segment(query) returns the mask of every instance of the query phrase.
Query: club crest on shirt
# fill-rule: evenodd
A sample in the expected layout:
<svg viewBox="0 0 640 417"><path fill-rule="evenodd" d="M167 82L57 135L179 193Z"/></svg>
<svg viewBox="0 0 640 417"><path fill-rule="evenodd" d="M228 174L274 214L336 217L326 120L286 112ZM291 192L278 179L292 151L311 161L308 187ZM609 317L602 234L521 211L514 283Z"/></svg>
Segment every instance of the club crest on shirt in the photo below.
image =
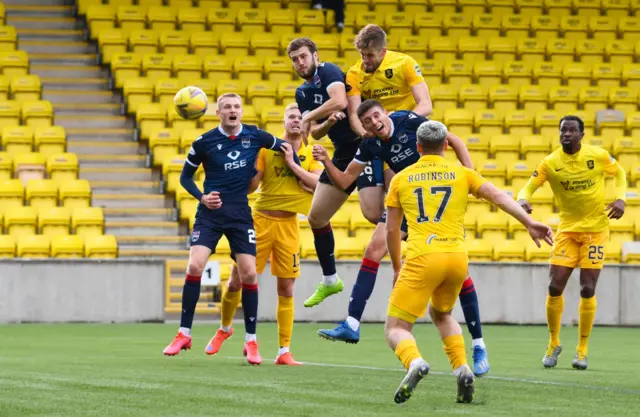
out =
<svg viewBox="0 0 640 417"><path fill-rule="evenodd" d="M537 177L539 175L537 170L535 170L532 175L533 177Z"/></svg>
<svg viewBox="0 0 640 417"><path fill-rule="evenodd" d="M321 81L319 75L316 73L313 78L312 82L313 82L314 87L319 88L321 87Z"/></svg>
<svg viewBox="0 0 640 417"><path fill-rule="evenodd" d="M192 236L192 242L196 242L199 238L200 234L200 231L193 231Z"/></svg>
<svg viewBox="0 0 640 417"><path fill-rule="evenodd" d="M386 78L391 79L393 76L393 69L387 69L386 68L385 73Z"/></svg>
<svg viewBox="0 0 640 417"><path fill-rule="evenodd" d="M404 132L398 135L398 139L400 143L406 143L408 141L408 137Z"/></svg>
<svg viewBox="0 0 640 417"><path fill-rule="evenodd" d="M587 163L587 167L590 169L594 169L594 160L588 160Z"/></svg>
<svg viewBox="0 0 640 417"><path fill-rule="evenodd" d="M251 142L249 138L242 138L241 143L244 149L245 148L249 148L251 146Z"/></svg>
<svg viewBox="0 0 640 417"><path fill-rule="evenodd" d="M303 162L306 160L306 156L304 155L299 155L299 159L302 163Z"/></svg>

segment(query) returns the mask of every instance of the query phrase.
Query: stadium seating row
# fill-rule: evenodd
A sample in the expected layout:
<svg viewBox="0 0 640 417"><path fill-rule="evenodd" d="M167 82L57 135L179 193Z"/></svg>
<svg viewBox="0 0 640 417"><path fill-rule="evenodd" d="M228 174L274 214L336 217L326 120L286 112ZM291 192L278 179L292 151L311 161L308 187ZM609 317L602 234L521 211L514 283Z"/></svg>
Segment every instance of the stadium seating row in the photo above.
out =
<svg viewBox="0 0 640 417"><path fill-rule="evenodd" d="M10 206L3 209L4 213L0 212L0 219L3 219L4 231L7 235L18 237L24 235L40 234L45 235L65 235L72 234L82 236L102 235L104 230L104 216L101 208L84 206L59 207L42 205L38 206ZM46 199L41 196L33 198L42 201Z"/></svg>
<svg viewBox="0 0 640 417"><path fill-rule="evenodd" d="M0 133L2 148L6 153L15 154L30 152L34 149L45 156L60 153L64 153L66 149L66 136L65 129L61 126L45 126L33 128L29 126L19 126L13 125L5 126L5 122L9 122L0 112Z"/></svg>
<svg viewBox="0 0 640 417"><path fill-rule="evenodd" d="M0 152L0 180L4 181L13 178L19 179L21 183L26 186L28 179L43 179L46 177L60 184L75 180L78 176L78 160L76 155L72 153L60 153L47 155L39 152L32 152L12 154L5 152ZM9 184L3 184L3 188L9 187Z"/></svg>
<svg viewBox="0 0 640 417"><path fill-rule="evenodd" d="M11 99L22 102L27 101L37 101L41 99L41 92L42 90L40 77L37 75L23 75L8 77L4 76L0 77L0 99Z"/></svg>
<svg viewBox="0 0 640 417"><path fill-rule="evenodd" d="M46 258L50 257L59 258L100 258L105 259L116 258L118 253L116 238L111 235L93 235L84 237L77 235L57 235L53 236L43 235L21 235L17 237L9 235L0 235L0 258L24 257L25 258Z"/></svg>
<svg viewBox="0 0 640 417"><path fill-rule="evenodd" d="M91 202L91 190L89 182L83 179L74 179L57 182L50 179L31 179L27 181L26 186L18 179L5 179L0 181L0 215L13 207L21 210L24 203L35 209L40 208L56 207L60 204L65 208L71 209L89 207Z"/></svg>
<svg viewBox="0 0 640 417"><path fill-rule="evenodd" d="M27 53L22 50L17 50L13 51L8 51L0 52L0 74L9 79L15 76L21 76L28 75L29 71L29 61Z"/></svg>

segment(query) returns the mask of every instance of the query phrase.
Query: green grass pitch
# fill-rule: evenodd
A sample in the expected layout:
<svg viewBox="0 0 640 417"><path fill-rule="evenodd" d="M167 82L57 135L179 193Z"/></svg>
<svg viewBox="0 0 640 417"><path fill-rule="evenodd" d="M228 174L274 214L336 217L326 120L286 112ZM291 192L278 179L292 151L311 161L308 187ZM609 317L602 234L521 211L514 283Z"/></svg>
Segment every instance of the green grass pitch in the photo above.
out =
<svg viewBox="0 0 640 417"><path fill-rule="evenodd" d="M381 324L363 325L361 343L350 345L320 340L314 332L328 324L295 324L292 351L297 360L308 362L305 366L293 368L276 367L273 363L277 349L276 326L272 323L258 325L258 334L263 363L259 368L250 366L242 359L243 323L234 324L236 335L227 341L218 355L208 358L203 349L218 325L197 323L194 327L194 348L175 357L164 357L161 352L175 334L177 325L145 324L119 325L0 325L0 416L268 416L379 416L448 415L519 416L539 415L586 416L637 416L640 409L640 357L638 353L639 329L595 328L591 339L588 371L574 371L570 365L577 339L577 327L563 327L561 336L565 350L556 369L543 369L541 361L547 342L546 328L542 326L485 326L484 331L492 367L489 378L477 378L475 403L455 404L455 381L433 325L418 325L415 331L423 356L431 364L432 372L419 386L413 398L403 405L393 403L393 394L403 375L399 362L384 341Z"/></svg>

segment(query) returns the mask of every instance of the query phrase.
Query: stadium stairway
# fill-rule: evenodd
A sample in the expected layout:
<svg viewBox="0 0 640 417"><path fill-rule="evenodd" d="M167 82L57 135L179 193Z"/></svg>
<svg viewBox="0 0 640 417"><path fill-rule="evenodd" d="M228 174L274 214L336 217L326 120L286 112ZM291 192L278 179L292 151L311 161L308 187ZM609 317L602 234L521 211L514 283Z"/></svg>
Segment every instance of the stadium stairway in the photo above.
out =
<svg viewBox="0 0 640 417"><path fill-rule="evenodd" d="M65 127L67 138L67 151L77 154L79 162L79 177L90 181L92 192L92 205L102 207L105 215L105 234L113 234L117 238L120 257L153 257L185 259L187 255L186 244L187 231L181 229L173 201L164 196L160 173L150 168L147 146L135 141L134 120L122 115L122 98L111 89L108 70L98 65L97 46L85 41L85 22L74 17L73 0L3 0L6 7L7 24L16 27L20 48L28 52L31 63L31 73L41 77L44 100L49 100L54 108L55 124Z"/></svg>

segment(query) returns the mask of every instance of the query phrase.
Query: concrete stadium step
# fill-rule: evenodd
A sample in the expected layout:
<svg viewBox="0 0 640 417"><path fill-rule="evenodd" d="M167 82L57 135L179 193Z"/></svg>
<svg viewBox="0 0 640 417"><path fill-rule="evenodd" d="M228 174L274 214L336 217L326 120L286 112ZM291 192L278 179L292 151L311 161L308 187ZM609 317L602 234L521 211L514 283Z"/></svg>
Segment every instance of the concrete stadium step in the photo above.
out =
<svg viewBox="0 0 640 417"><path fill-rule="evenodd" d="M21 41L50 41L54 40L63 41L85 41L85 30L81 29L23 29L16 29L18 37Z"/></svg>
<svg viewBox="0 0 640 417"><path fill-rule="evenodd" d="M26 1L20 4L7 4L5 7L7 17L21 16L22 17L51 17L55 16L60 17L73 17L73 6L69 5L51 5L51 0L48 4L42 5L38 5L26 4Z"/></svg>
<svg viewBox="0 0 640 417"><path fill-rule="evenodd" d="M179 250L157 249L153 250L151 249L124 249L118 251L119 258L145 258L169 260L181 260L188 259L189 254L189 250Z"/></svg>
<svg viewBox="0 0 640 417"><path fill-rule="evenodd" d="M82 66L87 65L95 65L99 63L98 61L97 54L70 54L62 55L55 53L36 53L32 54L29 54L29 59L32 64L41 65L48 64L52 64L63 65L61 64Z"/></svg>
<svg viewBox="0 0 640 417"><path fill-rule="evenodd" d="M68 115L73 114L80 117L87 115L92 115L115 116L122 115L123 110L122 105L111 103L58 103L53 105L54 113L60 115Z"/></svg>
<svg viewBox="0 0 640 417"><path fill-rule="evenodd" d="M8 15L6 19L6 25L13 26L17 29L79 29L84 27L84 22L73 17L60 17L56 16L40 17L31 17L17 16L15 17Z"/></svg>
<svg viewBox="0 0 640 417"><path fill-rule="evenodd" d="M103 194L94 192L92 195L92 206L107 208L173 208L173 201L168 199L165 195L161 194L136 195L122 194Z"/></svg>
<svg viewBox="0 0 640 417"><path fill-rule="evenodd" d="M141 155L146 154L146 149L140 142L115 142L103 143L92 141L75 141L67 143L67 151L79 154L92 154L115 155Z"/></svg>
<svg viewBox="0 0 640 417"><path fill-rule="evenodd" d="M82 117L65 115L61 115L59 116L54 114L54 124L67 128L133 128L134 122L128 119L124 116L105 116L87 115Z"/></svg>
<svg viewBox="0 0 640 417"><path fill-rule="evenodd" d="M43 99L51 101L53 103L84 103L107 104L121 104L122 100L120 95L111 91L81 90L80 89L71 91L65 90L52 90L48 88L43 91Z"/></svg>
<svg viewBox="0 0 640 417"><path fill-rule="evenodd" d="M136 196L142 194L157 194L162 192L160 181L114 181L90 180L91 187L92 191L103 193L116 193L129 194L135 197Z"/></svg>
<svg viewBox="0 0 640 417"><path fill-rule="evenodd" d="M134 129L104 129L82 128L66 128L67 140L68 144L75 141L115 142L126 141L133 141L134 135Z"/></svg>
<svg viewBox="0 0 640 417"><path fill-rule="evenodd" d="M32 65L30 68L30 73L37 75L43 78L57 78L64 77L80 79L83 78L87 78L96 79L109 77L109 70L96 65L88 66L55 65Z"/></svg>
<svg viewBox="0 0 640 417"><path fill-rule="evenodd" d="M110 181L159 181L160 174L155 172L150 168L106 168L102 167L96 168L81 167L79 171L79 179Z"/></svg>
<svg viewBox="0 0 640 417"><path fill-rule="evenodd" d="M113 155L91 154L77 154L79 164L81 169L85 167L111 167L144 168L149 166L149 159L148 155Z"/></svg>
<svg viewBox="0 0 640 417"><path fill-rule="evenodd" d="M135 219L125 222L105 221L105 234L111 234L117 236L175 236L179 234L180 224L177 222L142 222Z"/></svg>
<svg viewBox="0 0 640 417"><path fill-rule="evenodd" d="M172 208L104 208L103 212L106 220L111 221L128 221L134 218L139 221L177 221L177 210Z"/></svg>
<svg viewBox="0 0 640 417"><path fill-rule="evenodd" d="M85 78L63 77L41 77L41 81L43 88L49 89L62 90L110 90L108 78Z"/></svg>
<svg viewBox="0 0 640 417"><path fill-rule="evenodd" d="M184 250L188 248L187 236L117 236L116 239L118 243L119 250L128 249L153 249Z"/></svg>
<svg viewBox="0 0 640 417"><path fill-rule="evenodd" d="M97 53L97 45L89 44L85 41L68 41L53 39L55 40L41 41L19 40L18 45L19 49L25 50L28 53L42 53L53 52L61 54L88 54Z"/></svg>

